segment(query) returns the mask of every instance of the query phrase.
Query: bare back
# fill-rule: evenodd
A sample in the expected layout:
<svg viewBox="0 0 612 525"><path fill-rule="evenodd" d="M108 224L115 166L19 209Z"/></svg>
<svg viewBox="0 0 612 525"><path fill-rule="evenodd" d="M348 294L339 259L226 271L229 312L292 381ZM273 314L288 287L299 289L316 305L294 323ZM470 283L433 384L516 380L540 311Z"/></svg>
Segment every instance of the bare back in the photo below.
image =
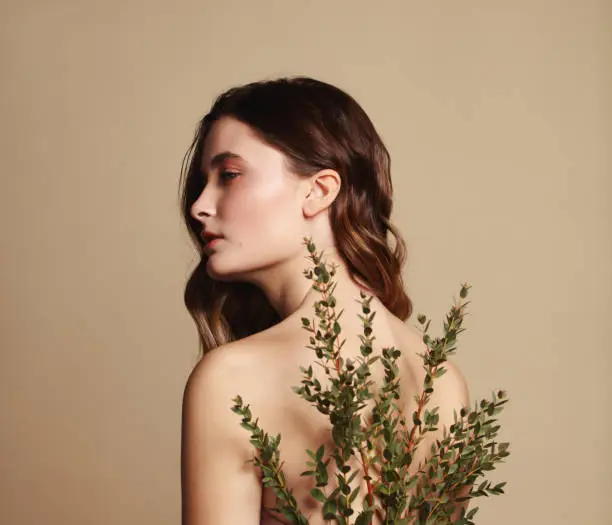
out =
<svg viewBox="0 0 612 525"><path fill-rule="evenodd" d="M303 376L299 366L309 367L316 359L313 350L306 348L310 334L300 326L289 328L285 325L276 330L272 328L258 335L258 353L249 360L248 379L242 380L241 393L264 430L272 435L281 434L280 455L288 486L292 488L299 507L312 525L323 524L321 504L310 495L310 491L315 485L312 476L300 476L300 473L308 469L306 449L315 450L324 442L326 455L334 449L329 418L291 390L291 386L300 386ZM411 422L412 413L416 408L414 396L422 390L424 372L422 358L416 354L427 350L420 333L388 312L378 312L373 325L374 355L379 354L384 347L395 347L403 352L399 361L401 397L398 403L407 419ZM363 332L350 323L341 323L343 328L339 340L347 339L341 351L344 357L358 358L360 342L358 335ZM276 497L271 489L264 487L262 495L261 525L268 525L286 520L280 515L265 509L275 507ZM443 432L441 426L439 432L428 434L418 447L410 470L414 473L430 449L430 443ZM359 495L352 505L357 515L361 508L362 498L368 493L360 465L354 457L353 469L360 472L351 485L353 490L359 483L361 487ZM383 372L382 363L376 362L371 369L374 386L382 384ZM335 464L333 460L329 464L329 483L326 494L335 488ZM325 385L328 380L320 366L313 365L314 375ZM443 400L432 398L429 407L441 405L441 413L452 413L452 408L442 406ZM434 389L447 375L459 373L448 362L447 373L434 384ZM370 418L374 400L370 400L363 413L366 419ZM374 517L372 524L381 523Z"/></svg>

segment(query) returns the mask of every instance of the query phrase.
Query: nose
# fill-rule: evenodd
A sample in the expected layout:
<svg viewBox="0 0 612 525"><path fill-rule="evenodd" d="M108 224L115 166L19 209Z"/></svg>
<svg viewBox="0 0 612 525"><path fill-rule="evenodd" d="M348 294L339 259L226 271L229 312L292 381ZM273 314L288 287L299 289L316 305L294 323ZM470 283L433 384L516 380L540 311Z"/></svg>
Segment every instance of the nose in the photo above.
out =
<svg viewBox="0 0 612 525"><path fill-rule="evenodd" d="M214 202L210 195L212 192L206 188L210 185L206 185L202 191L199 196L192 205L190 211L192 217L196 220L201 222L202 218L216 215L215 209Z"/></svg>

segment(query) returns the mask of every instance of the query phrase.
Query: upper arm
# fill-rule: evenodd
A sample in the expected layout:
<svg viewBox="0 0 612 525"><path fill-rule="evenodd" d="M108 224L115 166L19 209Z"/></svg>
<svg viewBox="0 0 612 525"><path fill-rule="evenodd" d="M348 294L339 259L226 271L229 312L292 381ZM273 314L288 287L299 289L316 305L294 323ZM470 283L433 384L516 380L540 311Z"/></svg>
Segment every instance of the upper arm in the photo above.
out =
<svg viewBox="0 0 612 525"><path fill-rule="evenodd" d="M254 465L245 461L252 458L254 449L250 443L249 432L240 426L241 418L231 410L232 398L240 393L237 379L240 363L222 346L205 355L192 371L185 388L182 409L181 454L182 525L259 525L260 519L261 485L258 471Z"/></svg>
<svg viewBox="0 0 612 525"><path fill-rule="evenodd" d="M469 393L466 380L458 368L451 362L447 360L441 365L446 369L445 373L434 381L432 394L427 407L432 408L438 406L439 422L438 420L439 435L442 436L443 427L449 428L454 423L454 411L456 411L458 416L462 407L469 407Z"/></svg>
<svg viewBox="0 0 612 525"><path fill-rule="evenodd" d="M444 427L448 430L454 422L454 412L456 411L458 418L461 408L465 407L469 408L470 401L467 383L464 377L456 366L448 360L441 365L446 369L445 374L435 380L433 387L434 390L427 407L431 409L438 406L438 410L439 418L437 426L438 430L434 432L435 438L442 440ZM469 501L467 500L463 502L453 503L456 507L451 519L452 523L460 517L462 508L468 509ZM468 495L472 487L468 486L462 488L451 495L451 499Z"/></svg>

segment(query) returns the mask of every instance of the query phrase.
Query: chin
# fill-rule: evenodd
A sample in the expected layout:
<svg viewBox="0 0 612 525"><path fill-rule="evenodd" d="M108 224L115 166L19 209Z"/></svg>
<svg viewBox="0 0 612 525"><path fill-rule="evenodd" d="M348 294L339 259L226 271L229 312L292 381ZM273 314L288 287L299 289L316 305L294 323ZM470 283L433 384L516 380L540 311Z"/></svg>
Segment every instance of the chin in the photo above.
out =
<svg viewBox="0 0 612 525"><path fill-rule="evenodd" d="M238 280L235 272L228 271L218 267L219 265L215 263L214 253L208 260L206 265L206 269L208 274L211 279L218 281L225 282L229 282Z"/></svg>

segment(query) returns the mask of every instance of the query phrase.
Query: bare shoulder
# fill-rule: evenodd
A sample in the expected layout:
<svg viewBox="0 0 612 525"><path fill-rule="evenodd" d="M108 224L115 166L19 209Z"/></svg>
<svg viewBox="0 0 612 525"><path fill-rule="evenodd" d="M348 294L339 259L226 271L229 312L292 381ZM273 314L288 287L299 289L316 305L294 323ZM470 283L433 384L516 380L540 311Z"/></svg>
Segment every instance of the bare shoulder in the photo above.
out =
<svg viewBox="0 0 612 525"><path fill-rule="evenodd" d="M189 377L189 381L199 381L202 376L214 375L216 371L228 371L232 369L240 368L242 363L241 356L244 352L246 346L244 340L240 340L224 344L205 353L193 369Z"/></svg>
<svg viewBox="0 0 612 525"><path fill-rule="evenodd" d="M445 371L443 375L434 380L433 389L430 400L428 404L430 409L438 407L439 422L438 426L440 431L443 432L443 427L449 428L455 422L455 412L458 417L460 412L463 407L469 407L470 401L469 391L467 382L463 374L457 365L450 360L446 360L439 368L444 368Z"/></svg>
<svg viewBox="0 0 612 525"><path fill-rule="evenodd" d="M278 365L272 355L271 350L280 344L273 332L267 333L262 332L222 345L206 353L195 366L189 376L185 389L185 398L195 398L207 401L208 410L230 414L233 423L237 416L230 411L234 398L239 395L258 412L264 411L270 400L275 398L275 392L278 387Z"/></svg>
<svg viewBox="0 0 612 525"><path fill-rule="evenodd" d="M256 348L262 345L259 339L251 337L231 342L218 347L204 354L204 355L192 370L187 381L186 390L193 389L200 391L208 391L211 395L222 396L233 398L238 393L237 388L243 389L248 388L250 383L249 379L257 369Z"/></svg>
<svg viewBox="0 0 612 525"><path fill-rule="evenodd" d="M439 406L440 421L449 426L454 420L453 409L459 412L461 408L470 404L469 388L465 377L459 367L451 358L441 365L445 370L442 376L435 379L433 386L433 392L429 403L430 407ZM420 387L424 378L423 364L422 359L418 354L427 351L427 345L423 342L421 333L413 327L404 323L407 347L410 351L413 370L417 370L418 386Z"/></svg>
<svg viewBox="0 0 612 525"><path fill-rule="evenodd" d="M437 389L440 400L461 407L469 405L469 391L467 382L464 375L456 364L449 359L441 365L446 371L434 384L434 389Z"/></svg>

